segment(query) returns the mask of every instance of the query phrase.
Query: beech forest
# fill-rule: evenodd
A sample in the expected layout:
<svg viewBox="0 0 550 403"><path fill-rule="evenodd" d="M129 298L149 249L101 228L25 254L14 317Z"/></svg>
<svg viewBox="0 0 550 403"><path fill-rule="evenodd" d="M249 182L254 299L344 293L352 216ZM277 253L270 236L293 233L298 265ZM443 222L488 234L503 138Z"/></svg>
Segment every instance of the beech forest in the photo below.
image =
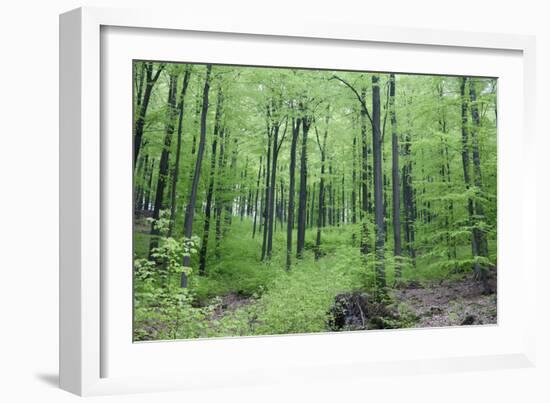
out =
<svg viewBox="0 0 550 403"><path fill-rule="evenodd" d="M133 127L134 341L471 325L496 324L497 315L497 78L422 75L382 72L362 72L133 61Z"/></svg>

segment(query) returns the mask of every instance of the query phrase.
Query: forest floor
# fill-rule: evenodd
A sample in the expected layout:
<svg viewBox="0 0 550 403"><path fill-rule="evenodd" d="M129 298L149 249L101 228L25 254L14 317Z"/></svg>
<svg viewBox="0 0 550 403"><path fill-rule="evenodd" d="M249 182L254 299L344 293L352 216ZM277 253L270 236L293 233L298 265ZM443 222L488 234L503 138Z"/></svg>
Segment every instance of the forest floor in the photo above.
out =
<svg viewBox="0 0 550 403"><path fill-rule="evenodd" d="M218 262L215 256L210 256L207 276L193 276L189 282L193 306L181 314L192 319L177 331L176 338L218 337L333 332L330 324L331 310L340 295L364 295L370 300L365 284L369 279L365 274L364 262L354 246L349 244L350 234L342 230L324 231L326 256L316 261L312 251L307 248L303 260L294 260L290 271L284 269L285 256L284 251L285 233L276 231L274 242L282 252L274 254L270 263L261 262L258 252L261 247L261 238L249 239L250 222L233 222L232 237L227 237L221 248L222 260ZM497 324L497 294L484 295L481 283L473 279L471 272L451 272L433 269L429 259L417 258L417 266L403 271L403 284L389 290L390 301L385 304L395 316L389 317L388 328L415 328ZM136 324L136 338L140 340L155 340L173 337L166 324L170 319L162 318L156 307L141 307L141 317L146 319ZM136 226L134 244L137 257L146 257L149 246L148 223L144 220ZM393 267L387 264L388 284L393 284ZM469 247L459 248L459 256L467 255ZM314 239L314 231L308 231L305 238Z"/></svg>
<svg viewBox="0 0 550 403"><path fill-rule="evenodd" d="M412 328L497 324L497 311L496 306L497 294L484 295L481 283L471 278L466 278L459 280L445 280L422 284L415 282L411 282L398 289L392 291L391 295L396 305L404 305L409 313L418 318ZM249 307L257 302L257 299L231 292L220 297L220 301L217 307L212 313L209 320L216 321L234 315L239 309Z"/></svg>
<svg viewBox="0 0 550 403"><path fill-rule="evenodd" d="M406 304L419 319L414 327L437 327L463 325L497 324L497 310L496 305L497 294L484 295L481 283L470 278L459 280L443 280L424 286L418 283L411 283L405 287L394 291L393 296L397 302Z"/></svg>

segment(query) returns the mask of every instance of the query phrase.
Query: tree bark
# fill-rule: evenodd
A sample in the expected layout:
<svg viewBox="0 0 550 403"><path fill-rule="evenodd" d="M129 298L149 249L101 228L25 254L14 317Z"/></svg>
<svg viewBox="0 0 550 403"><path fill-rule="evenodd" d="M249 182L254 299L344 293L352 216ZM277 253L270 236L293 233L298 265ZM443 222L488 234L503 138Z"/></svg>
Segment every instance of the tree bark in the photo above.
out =
<svg viewBox="0 0 550 403"><path fill-rule="evenodd" d="M311 116L302 116L302 141L301 148L300 171L299 205L298 206L298 220L297 243L297 253L296 255L299 259L303 257L303 250L305 246L306 213L307 214L306 206L307 188L307 165L308 161L307 156L307 147L308 133L311 123Z"/></svg>
<svg viewBox="0 0 550 403"><path fill-rule="evenodd" d="M318 198L318 211L317 228L315 250L315 259L318 260L321 256L321 249L320 249L323 223L325 212L325 204L324 200L325 196L325 188L324 184L326 151L326 144L328 133L329 111L327 111L327 115L325 119L325 129L322 141L319 137L316 126L315 128L316 138L320 153L320 176Z"/></svg>
<svg viewBox="0 0 550 403"><path fill-rule="evenodd" d="M178 105L178 111L179 115L178 119L177 140L175 161L172 173L171 200L170 207L171 207L170 214L169 231L167 236L172 236L175 223L176 205L176 192L179 173L182 138L183 119L185 106L185 97L187 90L191 71L191 67L186 68L183 80L183 85L180 94Z"/></svg>
<svg viewBox="0 0 550 403"><path fill-rule="evenodd" d="M174 124L176 109L176 94L178 82L178 76L175 74L171 74L169 84L168 100L167 104L168 108L168 113L167 122L165 126L165 133L164 142L159 165L157 184L151 228L151 237L149 247L149 259L151 259L152 252L158 245L158 238L160 234L157 226L157 222L160 217L160 212L163 207L164 192L166 184L168 178L169 160L172 137L174 132Z"/></svg>
<svg viewBox="0 0 550 403"><path fill-rule="evenodd" d="M296 155L297 143L300 129L301 119L292 118L292 136L290 150L289 179L288 204L287 223L286 265L286 269L289 270L291 265L292 243L293 230L294 226L295 181L296 159Z"/></svg>
<svg viewBox="0 0 550 403"><path fill-rule="evenodd" d="M165 65L161 63L156 72L153 71L154 65L152 62L145 62L146 78L146 83L143 95L143 99L139 104L139 109L136 121L134 127L134 167L140 152L145 122L145 119L153 88L159 77Z"/></svg>
<svg viewBox="0 0 550 403"><path fill-rule="evenodd" d="M198 185L200 179L201 169L205 146L206 140L206 134L207 114L209 105L208 101L210 85L212 65L208 64L206 68L206 74L203 95L200 130L200 137L194 173L189 196L189 201L186 207L186 211L184 221L184 236L187 238L191 238L193 229L193 221L197 198ZM181 288L187 288L187 275L183 272L181 276ZM183 259L183 267L190 267L190 257L187 253Z"/></svg>
<svg viewBox="0 0 550 403"><path fill-rule="evenodd" d="M266 168L267 166L265 181L265 186L264 209L262 213L264 222L263 235L261 258L262 262L266 257L267 247L267 243L269 224L269 207L271 196L270 197L271 189L270 187L271 173L272 133L273 133L273 129L270 122L270 114L269 107L267 107L267 113L266 117L267 121L267 144L268 144L266 160Z"/></svg>
<svg viewBox="0 0 550 403"><path fill-rule="evenodd" d="M397 129L397 122L395 102L395 78L394 74L390 74L390 87L389 94L390 116L392 131L392 214L394 244L395 268L395 277L399 279L402 274L402 270L400 258L402 253L401 240L400 200L399 164L399 149Z"/></svg>
<svg viewBox="0 0 550 403"><path fill-rule="evenodd" d="M464 180L466 186L466 190L469 192L471 188L469 144L468 117L468 104L465 91L468 78L462 77L460 85L461 100L462 140L462 157ZM474 259L473 269L476 276L481 277L481 267L476 259L480 255L479 252L478 236L476 228L477 223L475 219L474 204L472 197L468 197L468 205L469 223L472 230L471 243L472 251L472 255Z"/></svg>
<svg viewBox="0 0 550 403"><path fill-rule="evenodd" d="M260 189L260 182L262 175L262 166L263 168L262 161L263 157L261 154L260 156L258 172L258 178L257 178L255 194L254 201L253 212L254 216L253 221L253 227L252 238L254 238L256 233L257 220L258 212L258 201Z"/></svg>
<svg viewBox="0 0 550 403"><path fill-rule="evenodd" d="M369 192L368 185L370 184L369 169L368 156L367 123L368 110L366 108L366 89L364 86L361 90L360 100L362 104L360 115L361 136L362 140L361 177L361 193L362 197L361 201L362 219L361 241L360 246L361 252L364 256L369 253L368 216L370 211L369 204Z"/></svg>
<svg viewBox="0 0 550 403"><path fill-rule="evenodd" d="M276 179L277 167L278 153L279 149L278 145L279 125L274 122L273 124L273 132L272 139L273 143L272 148L271 171L271 175L269 187L270 191L268 197L267 211L268 215L267 220L267 245L266 256L268 260L271 258L272 253L272 249L274 225L274 210Z"/></svg>
<svg viewBox="0 0 550 403"><path fill-rule="evenodd" d="M375 249L376 255L375 267L376 277L377 293L384 294L386 283L384 261L384 243L385 239L384 226L384 220L382 170L382 147L380 127L380 96L379 77L373 74L372 79L372 129L373 149L374 183L375 215L376 233Z"/></svg>
<svg viewBox="0 0 550 403"><path fill-rule="evenodd" d="M220 129L220 125L222 113L223 101L223 93L220 85L218 89L217 105L216 108L214 129L212 143L210 170L208 188L207 190L204 223L203 234L199 256L199 275L204 275L206 272L206 259L208 250L208 246L210 227L212 201L214 190L216 167L217 142Z"/></svg>

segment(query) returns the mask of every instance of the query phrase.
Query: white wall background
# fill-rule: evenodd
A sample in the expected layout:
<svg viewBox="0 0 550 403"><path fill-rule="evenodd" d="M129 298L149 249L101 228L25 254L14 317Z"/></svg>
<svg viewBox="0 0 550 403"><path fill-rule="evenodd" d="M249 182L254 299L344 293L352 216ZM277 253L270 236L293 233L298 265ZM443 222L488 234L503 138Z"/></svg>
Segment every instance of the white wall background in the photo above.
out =
<svg viewBox="0 0 550 403"><path fill-rule="evenodd" d="M550 107L548 100L550 63L550 16L544 1L526 0L515 2L468 0L451 1L407 0L378 1L366 0L275 0L269 1L224 0L195 1L187 5L183 1L155 0L72 1L11 0L3 3L0 13L0 184L0 400L6 402L73 402L76 397L57 389L58 219L58 14L81 5L121 7L186 7L189 13L219 14L228 17L245 14L250 18L291 19L314 18L380 25L459 29L479 31L533 34L538 38L538 95L539 223L538 237L533 239L539 246L541 274L537 280L539 285L539 320L538 366L534 369L391 378L383 377L360 379L344 384L312 384L289 388L271 387L92 398L93 401L126 402L201 401L224 402L319 401L342 402L348 401L467 402L550 402L550 360L548 314L548 276L543 254L550 239L542 230L550 224L548 213L542 209L550 203L547 189L549 169L547 165L550 133L544 124Z"/></svg>

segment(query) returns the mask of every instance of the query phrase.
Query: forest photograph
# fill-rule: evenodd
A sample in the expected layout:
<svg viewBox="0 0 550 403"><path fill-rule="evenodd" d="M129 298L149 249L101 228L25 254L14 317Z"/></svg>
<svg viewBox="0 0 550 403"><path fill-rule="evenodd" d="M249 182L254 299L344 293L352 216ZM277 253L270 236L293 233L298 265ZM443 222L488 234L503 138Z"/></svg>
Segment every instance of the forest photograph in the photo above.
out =
<svg viewBox="0 0 550 403"><path fill-rule="evenodd" d="M133 99L133 341L143 341L456 326L497 324L497 78L476 77L165 62L135 60L132 67Z"/></svg>

